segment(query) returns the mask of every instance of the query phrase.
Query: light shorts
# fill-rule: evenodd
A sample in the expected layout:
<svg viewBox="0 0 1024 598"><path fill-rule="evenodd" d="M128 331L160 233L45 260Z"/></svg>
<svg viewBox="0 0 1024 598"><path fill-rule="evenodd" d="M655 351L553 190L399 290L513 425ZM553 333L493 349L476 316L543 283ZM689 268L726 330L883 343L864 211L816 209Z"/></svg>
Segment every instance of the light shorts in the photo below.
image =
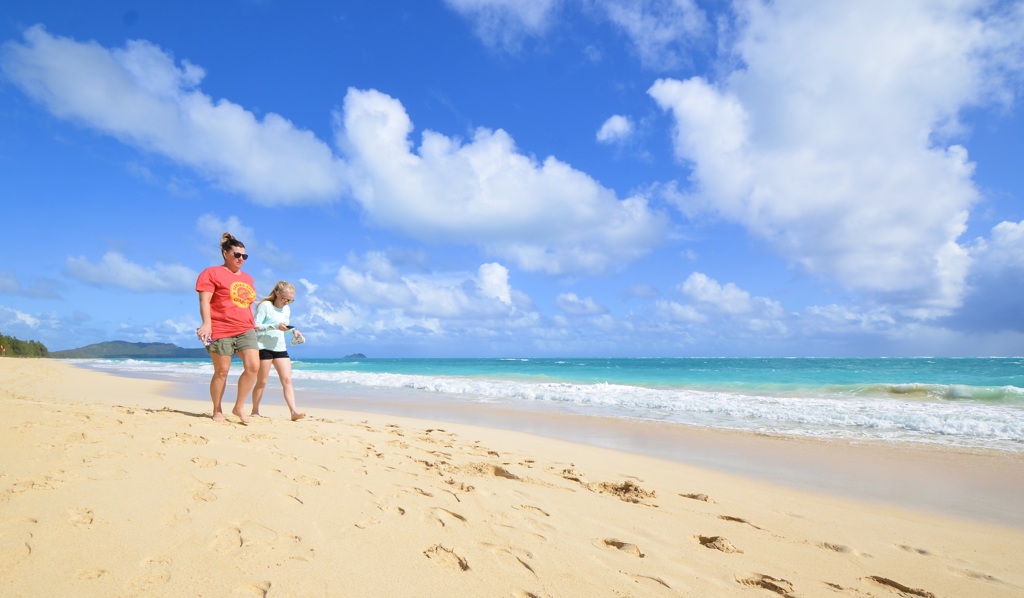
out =
<svg viewBox="0 0 1024 598"><path fill-rule="evenodd" d="M285 358L290 358L290 357L287 351L276 351L265 349L259 349L259 357L261 361L278 359Z"/></svg>
<svg viewBox="0 0 1024 598"><path fill-rule="evenodd" d="M245 350L258 350L257 336L255 330L249 330L241 334L231 337L227 337L214 340L207 347L208 353L229 356Z"/></svg>

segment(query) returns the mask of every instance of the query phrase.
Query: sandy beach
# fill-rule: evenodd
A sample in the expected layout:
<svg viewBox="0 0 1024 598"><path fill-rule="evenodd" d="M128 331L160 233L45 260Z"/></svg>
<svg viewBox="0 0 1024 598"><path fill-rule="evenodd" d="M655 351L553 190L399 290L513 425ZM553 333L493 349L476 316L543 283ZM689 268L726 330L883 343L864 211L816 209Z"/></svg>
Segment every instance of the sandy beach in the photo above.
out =
<svg viewBox="0 0 1024 598"><path fill-rule="evenodd" d="M305 420L291 423L280 400L265 406L267 416L248 424L212 422L209 404L179 397L170 383L113 376L53 360L0 359L0 596L794 596L913 597L1024 596L1024 529L794 489L761 480L653 457L564 442L519 432L393 416L315 408Z"/></svg>

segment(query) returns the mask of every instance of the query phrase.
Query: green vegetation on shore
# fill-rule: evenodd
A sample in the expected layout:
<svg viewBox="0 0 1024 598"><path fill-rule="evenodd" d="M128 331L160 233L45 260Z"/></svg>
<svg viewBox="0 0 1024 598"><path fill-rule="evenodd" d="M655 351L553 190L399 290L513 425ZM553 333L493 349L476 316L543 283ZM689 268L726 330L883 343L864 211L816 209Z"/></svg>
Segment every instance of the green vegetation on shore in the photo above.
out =
<svg viewBox="0 0 1024 598"><path fill-rule="evenodd" d="M9 357L46 357L50 355L48 350L40 341L24 341L17 338L0 334L0 344L4 349L2 355Z"/></svg>

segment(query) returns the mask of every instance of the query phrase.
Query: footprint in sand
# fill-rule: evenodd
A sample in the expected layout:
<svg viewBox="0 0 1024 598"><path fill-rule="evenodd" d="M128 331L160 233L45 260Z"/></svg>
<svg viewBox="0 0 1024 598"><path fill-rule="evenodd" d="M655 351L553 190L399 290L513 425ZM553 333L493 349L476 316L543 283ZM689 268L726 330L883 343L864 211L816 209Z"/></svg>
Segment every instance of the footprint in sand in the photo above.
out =
<svg viewBox="0 0 1024 598"><path fill-rule="evenodd" d="M756 529L761 530L763 529L755 525L744 519L737 517L725 515L720 515L719 519L733 522L742 523L750 526Z"/></svg>
<svg viewBox="0 0 1024 598"><path fill-rule="evenodd" d="M707 548L718 550L725 553L743 553L743 551L737 548L726 538L719 536L698 536L694 537L700 544Z"/></svg>
<svg viewBox="0 0 1024 598"><path fill-rule="evenodd" d="M755 575L742 579L737 579L737 582L743 585L765 589L786 597L791 597L795 596L792 583L786 580L761 574L753 574Z"/></svg>
<svg viewBox="0 0 1024 598"><path fill-rule="evenodd" d="M924 598L935 598L934 593L921 589L911 588L893 580L884 577L876 576L868 576L865 580L889 589L899 592L901 596L917 597Z"/></svg>
<svg viewBox="0 0 1024 598"><path fill-rule="evenodd" d="M47 475L44 475L38 478L16 482L7 492L11 494L18 494L30 490L48 490L55 489L63 485L64 480ZM63 471L58 472L62 475Z"/></svg>
<svg viewBox="0 0 1024 598"><path fill-rule="evenodd" d="M992 575L967 569L953 569L953 571L968 578L999 584L1003 584L1004 582L998 578Z"/></svg>
<svg viewBox="0 0 1024 598"><path fill-rule="evenodd" d="M171 573L172 563L171 559L164 557L146 559L141 565L142 571L131 579L130 585L134 593L139 593L153 591L158 587L165 584L169 581Z"/></svg>
<svg viewBox="0 0 1024 598"><path fill-rule="evenodd" d="M198 502L213 502L217 500L218 496L213 491L216 485L215 483L204 483L202 487L193 494L192 499Z"/></svg>
<svg viewBox="0 0 1024 598"><path fill-rule="evenodd" d="M23 525L11 526L4 525L0 530L0 571L10 568L22 562L31 555L33 534L25 529Z"/></svg>
<svg viewBox="0 0 1024 598"><path fill-rule="evenodd" d="M84 507L78 507L69 510L69 521L76 526L89 525L93 523L94 519L94 514L92 510Z"/></svg>
<svg viewBox="0 0 1024 598"><path fill-rule="evenodd" d="M467 520L465 517L447 509L435 507L430 510L429 519L433 521L442 527L446 527L448 523L457 521L465 524Z"/></svg>
<svg viewBox="0 0 1024 598"><path fill-rule="evenodd" d="M356 523L355 522L354 526L359 529L367 529L381 523L381 521L375 517L371 517L367 519Z"/></svg>
<svg viewBox="0 0 1024 598"><path fill-rule="evenodd" d="M931 554L928 550L919 548L912 547L908 545L898 545L898 548L907 552L915 553L920 555L927 556Z"/></svg>
<svg viewBox="0 0 1024 598"><path fill-rule="evenodd" d="M611 494L626 502L651 506L658 506L648 501L657 497L655 491L646 491L630 480L620 483L605 482L594 484L584 484L588 489L603 494Z"/></svg>
<svg viewBox="0 0 1024 598"><path fill-rule="evenodd" d="M315 549L308 547L300 536L288 533L283 534L257 522L246 521L236 526L228 526L217 530L208 544L210 550L221 553L232 553L239 552L251 554L265 553L269 551L279 555L284 552L290 560L308 561L315 557Z"/></svg>
<svg viewBox="0 0 1024 598"><path fill-rule="evenodd" d="M218 465L218 461L215 459L206 458L202 457L195 457L191 459L191 462L200 468L210 468L214 467Z"/></svg>
<svg viewBox="0 0 1024 598"><path fill-rule="evenodd" d="M646 555L634 544L621 541L614 539L604 539L602 541L605 546L611 547L639 558L645 558Z"/></svg>
<svg viewBox="0 0 1024 598"><path fill-rule="evenodd" d="M688 494L680 494L682 497L690 499L709 503L710 504L715 504L715 501L705 494L701 493L692 493Z"/></svg>
<svg viewBox="0 0 1024 598"><path fill-rule="evenodd" d="M535 569L526 561L534 559L534 555L528 551L518 549L511 547L498 546L485 543L491 550L495 554L503 560L512 560L536 576Z"/></svg>
<svg viewBox="0 0 1024 598"><path fill-rule="evenodd" d="M520 480L520 477L512 473L502 466L485 463L472 463L460 468L460 472L470 475L501 478L513 480Z"/></svg>
<svg viewBox="0 0 1024 598"><path fill-rule="evenodd" d="M109 573L106 569L98 568L93 569L86 569L78 570L75 574L75 578L83 580L91 580L100 578Z"/></svg>
<svg viewBox="0 0 1024 598"><path fill-rule="evenodd" d="M215 535L209 546L211 550L221 553L225 553L238 550L242 546L241 531L238 527L231 527L218 530Z"/></svg>
<svg viewBox="0 0 1024 598"><path fill-rule="evenodd" d="M651 581L656 583L666 588L671 589L671 586L661 578L640 574L634 574L630 573L629 576L638 581Z"/></svg>
<svg viewBox="0 0 1024 598"><path fill-rule="evenodd" d="M439 544L437 544L423 551L423 555L435 562L439 565L450 569L457 570L466 571L470 569L469 565L465 558L461 557L452 549L447 548Z"/></svg>
<svg viewBox="0 0 1024 598"><path fill-rule="evenodd" d="M513 506L513 508L520 509L527 511L533 512L541 515L545 517L550 517L549 513L538 507L531 505L525 504L521 504L517 507Z"/></svg>

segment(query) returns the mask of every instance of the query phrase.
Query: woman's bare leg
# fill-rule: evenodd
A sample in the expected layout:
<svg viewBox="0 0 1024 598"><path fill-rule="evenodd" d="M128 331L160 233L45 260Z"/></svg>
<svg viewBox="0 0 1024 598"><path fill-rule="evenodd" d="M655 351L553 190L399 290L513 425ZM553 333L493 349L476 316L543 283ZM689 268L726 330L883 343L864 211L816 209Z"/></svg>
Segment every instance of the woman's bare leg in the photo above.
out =
<svg viewBox="0 0 1024 598"><path fill-rule="evenodd" d="M222 410L222 399L226 387L228 374L230 370L232 356L226 356L214 353L210 353L211 359L214 368L214 372L210 384L210 394L213 404L213 420L220 422L225 421L225 417Z"/></svg>
<svg viewBox="0 0 1024 598"><path fill-rule="evenodd" d="M238 417L243 424L248 423L249 418L244 412L244 404L255 384L258 374L260 362L258 349L250 349L236 352L242 361L244 369L238 380L237 396L235 405L231 412Z"/></svg>
<svg viewBox="0 0 1024 598"><path fill-rule="evenodd" d="M271 360L260 360L259 368L256 382L252 392L252 406L251 415L256 416L260 416L259 408L263 393L267 385L271 369Z"/></svg>

